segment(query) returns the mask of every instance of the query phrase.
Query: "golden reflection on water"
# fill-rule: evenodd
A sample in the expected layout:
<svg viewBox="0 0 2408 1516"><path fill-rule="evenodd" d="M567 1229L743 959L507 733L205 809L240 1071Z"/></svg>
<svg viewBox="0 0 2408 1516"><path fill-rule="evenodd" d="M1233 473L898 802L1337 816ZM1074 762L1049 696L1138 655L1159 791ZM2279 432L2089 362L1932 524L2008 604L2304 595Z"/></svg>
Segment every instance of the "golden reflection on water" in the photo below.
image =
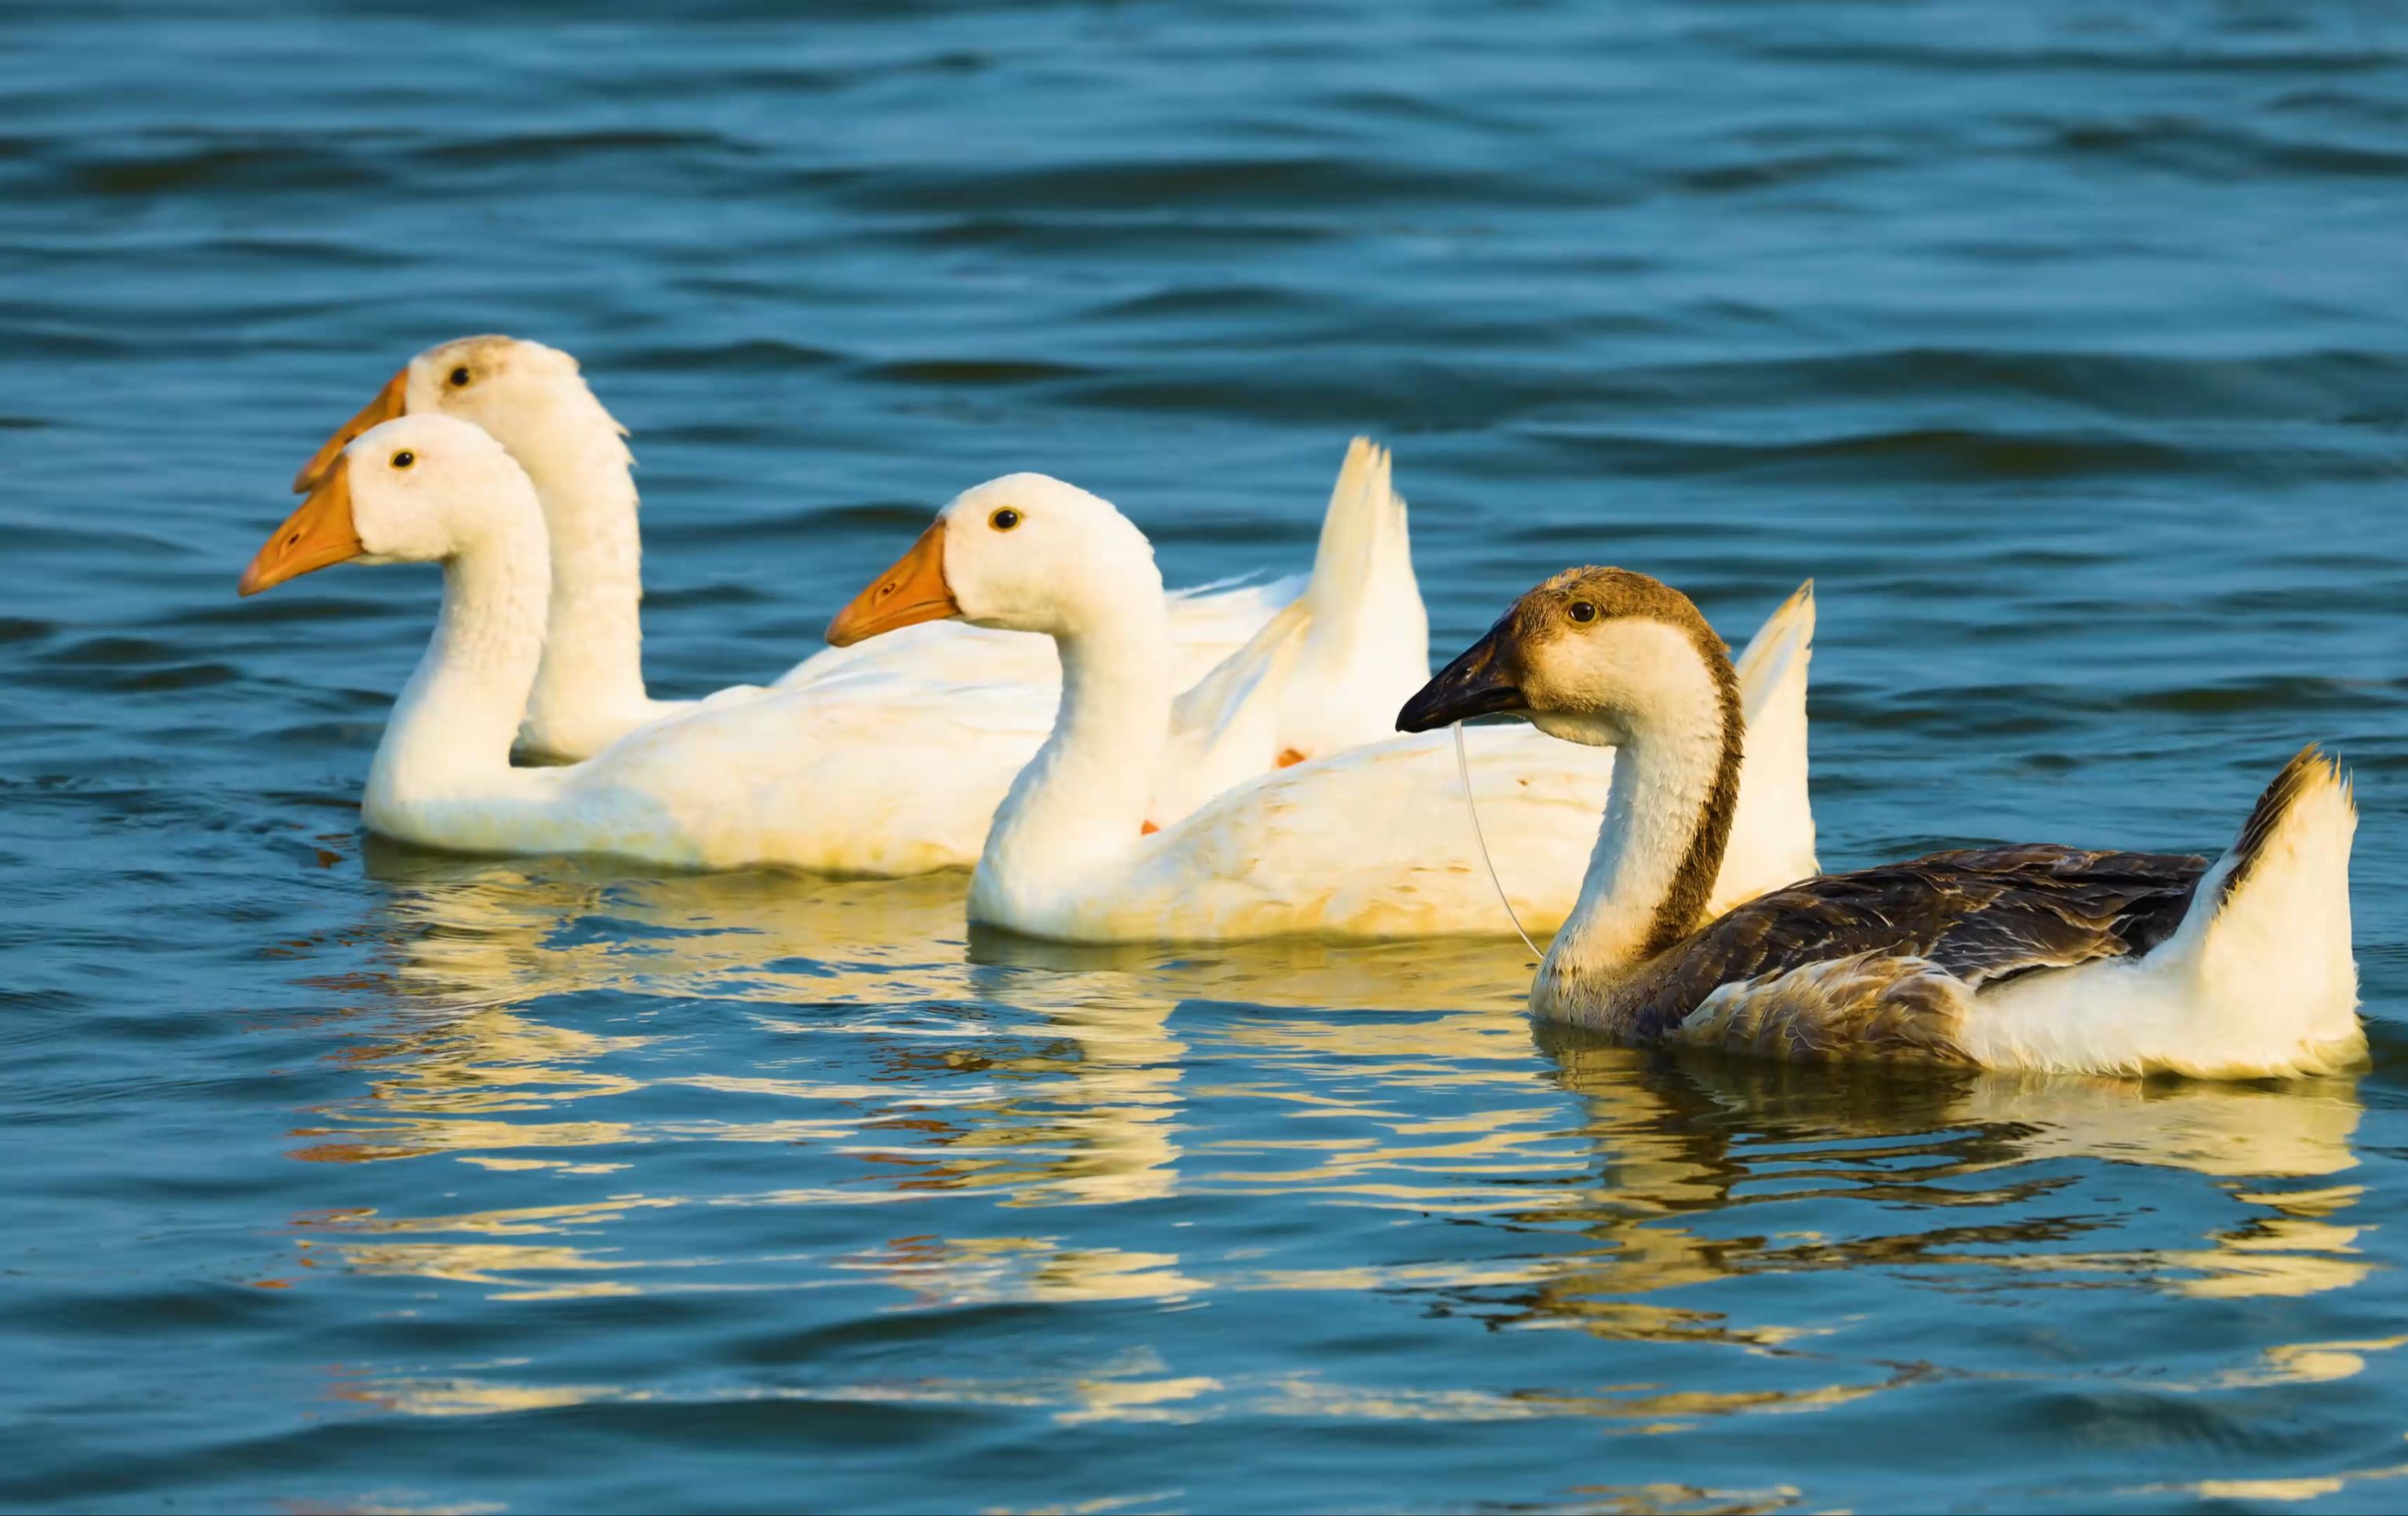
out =
<svg viewBox="0 0 2408 1516"><path fill-rule="evenodd" d="M1518 1010L1525 955L1492 943L1215 947L1175 956L968 939L959 875L869 884L736 875L647 879L402 854L370 859L389 891L367 930L380 969L345 981L363 1093L315 1112L293 1155L308 1162L453 1161L525 1179L640 1171L625 1149L684 1141L802 1144L814 1151L810 1185L687 1196L631 1191L597 1201L411 1217L363 1212L299 1218L296 1242L311 1265L471 1285L503 1300L878 1281L901 1312L998 1302L1191 1302L1215 1292L1378 1291L1500 1328L1575 1330L1606 1339L1725 1348L1774 1365L1735 1389L1635 1383L1581 1394L1351 1387L1312 1376L1232 1385L1154 1367L1013 1386L922 1386L940 1397L1011 1393L1091 1421L1228 1414L1462 1420L1570 1415L1666 1432L1732 1413L1832 1407L1932 1377L1931 1365L1820 1357L1836 1322L1740 1320L1676 1293L1754 1273L1877 1267L1941 1290L2053 1289L2116 1282L2199 1299L2299 1296L2355 1286L2372 1268L2357 1249L2353 1081L2272 1087L1776 1067L1632 1052L1528 1026ZM1188 1258L1163 1246L1107 1247L1043 1220L1054 1208L1138 1205L1178 1195L1264 1195L1527 1232L1530 1246L1381 1263ZM658 1257L657 1227L621 1246L641 1216L690 1206L902 1206L885 1243L795 1256L770 1283L728 1281L710 1259ZM2038 1203L2099 1163L2188 1172L2221 1194L2231 1223L2172 1247L2083 1245L2125 1217L2067 1218ZM842 1039L843 1057L699 1075L667 1056L685 1014L724 1019L734 1005L749 1036ZM450 1414L636 1393L473 1379L378 1379L345 1391L400 1410ZM2353 1375L2388 1341L2278 1348L2205 1389ZM583 1031L522 1006L598 989L663 1007ZM1732 1228L1756 1206L1808 1200L1849 1223L1850 1234ZM634 1117L639 1099L681 1088L726 1097L727 1116ZM925 1201L982 1195L991 1206L914 1223Z"/></svg>
<svg viewBox="0 0 2408 1516"><path fill-rule="evenodd" d="M2287 1504L2320 1498L2356 1485L2408 1479L2408 1462L2395 1462L2318 1475L2266 1478L2221 1478L2174 1483L2146 1484L2135 1488L2131 1494L2179 1494L2206 1500ZM2397 1500L2398 1492L2385 1492Z"/></svg>

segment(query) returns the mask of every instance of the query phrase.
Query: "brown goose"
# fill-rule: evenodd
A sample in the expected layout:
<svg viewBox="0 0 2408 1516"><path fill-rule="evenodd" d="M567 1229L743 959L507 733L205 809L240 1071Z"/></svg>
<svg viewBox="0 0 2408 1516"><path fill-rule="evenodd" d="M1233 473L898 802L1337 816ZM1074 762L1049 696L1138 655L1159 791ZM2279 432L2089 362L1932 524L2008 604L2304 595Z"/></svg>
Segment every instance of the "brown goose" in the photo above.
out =
<svg viewBox="0 0 2408 1516"><path fill-rule="evenodd" d="M1920 1059L2027 1069L2246 1077L2327 1070L2362 1057L2346 876L2356 815L2347 780L2312 746L2296 756L2267 788L2224 859L2027 845L1959 851L1791 884L1708 920L1704 902L1728 837L1743 730L1732 669L1722 644L1686 597L1641 573L1581 567L1541 584L1401 709L1398 728L1418 732L1477 715L1512 714L1567 741L1616 747L1611 799L1579 901L1547 952L1530 993L1533 1012L1643 1042L1714 1047L1798 1059Z"/></svg>

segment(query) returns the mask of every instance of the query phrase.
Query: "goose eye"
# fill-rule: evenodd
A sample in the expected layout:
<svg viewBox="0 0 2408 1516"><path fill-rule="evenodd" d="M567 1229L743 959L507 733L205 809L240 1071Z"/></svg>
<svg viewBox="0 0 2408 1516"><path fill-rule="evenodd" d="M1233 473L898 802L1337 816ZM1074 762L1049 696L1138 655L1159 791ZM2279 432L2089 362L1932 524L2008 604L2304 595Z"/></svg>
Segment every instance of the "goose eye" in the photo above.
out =
<svg viewBox="0 0 2408 1516"><path fill-rule="evenodd" d="M396 452L391 456L390 463L394 469L406 469L411 467L415 461L414 452L405 449Z"/></svg>
<svg viewBox="0 0 2408 1516"><path fill-rule="evenodd" d="M454 368L449 376L449 383L454 387L466 387L469 383L472 376L468 368L463 366Z"/></svg>
<svg viewBox="0 0 2408 1516"><path fill-rule="evenodd" d="M1595 621L1598 614L1595 605L1590 602L1583 600L1570 602L1567 613L1571 620L1577 623L1585 624Z"/></svg>
<svg viewBox="0 0 2408 1516"><path fill-rule="evenodd" d="M1005 507L996 510L990 515L990 526L996 531L1009 531L1020 525L1023 518L1022 513L1014 508Z"/></svg>

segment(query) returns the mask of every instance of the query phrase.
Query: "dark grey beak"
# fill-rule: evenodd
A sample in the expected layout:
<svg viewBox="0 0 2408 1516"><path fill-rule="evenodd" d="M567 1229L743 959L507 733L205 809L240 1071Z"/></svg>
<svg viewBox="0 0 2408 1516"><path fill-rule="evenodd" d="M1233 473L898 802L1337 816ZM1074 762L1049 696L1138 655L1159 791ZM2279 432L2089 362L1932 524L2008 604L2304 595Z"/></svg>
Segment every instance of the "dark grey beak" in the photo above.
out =
<svg viewBox="0 0 2408 1516"><path fill-rule="evenodd" d="M1448 665L1403 705L1397 717L1397 729L1405 732L1427 731L1477 715L1526 711L1526 705L1509 661L1500 652L1503 627L1501 623Z"/></svg>

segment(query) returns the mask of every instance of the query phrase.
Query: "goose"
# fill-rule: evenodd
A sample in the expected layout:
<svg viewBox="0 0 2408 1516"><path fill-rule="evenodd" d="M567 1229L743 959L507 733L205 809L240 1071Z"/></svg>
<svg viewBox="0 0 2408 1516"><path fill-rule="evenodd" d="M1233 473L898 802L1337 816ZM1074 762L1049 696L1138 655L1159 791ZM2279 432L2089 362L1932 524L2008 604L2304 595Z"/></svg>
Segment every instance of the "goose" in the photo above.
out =
<svg viewBox="0 0 2408 1516"><path fill-rule="evenodd" d="M446 414L475 423L497 438L529 474L543 508L552 556L549 628L518 744L529 757L566 761L590 757L640 726L693 711L697 701L656 700L647 691L640 655L640 542L633 460L623 427L598 401L571 354L526 339L486 334L437 344L410 360L296 472L294 491L306 495L357 436L403 414ZM868 657L824 651L781 677L781 686L873 663L900 672L954 682L1058 684L1059 671L1044 640L952 626L931 628L893 641ZM1298 575L1265 584L1207 585L1174 597L1175 679L1182 688L1248 641L1297 596L1305 581ZM1383 719L1360 733L1359 741L1385 732Z"/></svg>
<svg viewBox="0 0 2408 1516"><path fill-rule="evenodd" d="M2312 745L2290 760L2264 791L2223 859L2031 844L1948 852L1845 874L1804 878L1725 912L1713 908L1711 884L1727 848L1748 725L1733 668L1692 601L1660 582L1626 570L1569 569L1534 588L1398 712L1399 729L1423 732L1477 715L1512 715L1568 743L1613 748L1612 790L1577 904L1546 952L1529 994L1533 1013L1639 1043L1721 1048L1793 1059L1924 1060L2054 1073L2258 1077L2329 1071L2362 1057L2346 874L2356 816L2349 781Z"/></svg>
<svg viewBox="0 0 2408 1516"><path fill-rule="evenodd" d="M1455 755L1442 738L1395 737L1275 769L1266 766L1157 831L1146 826L1159 791L1151 775L1173 741L1168 626L1158 571L1145 539L1108 500L1054 478L1018 473L978 485L948 504L902 560L838 614L826 635L838 647L946 616L1051 636L1064 669L1063 697L1052 731L1000 805L974 872L968 907L971 922L1036 937L1084 942L1227 940L1307 933L1370 937L1503 932L1508 928L1465 808ZM1483 729L1472 746L1471 777L1512 906L1524 921L1550 925L1572 906L1585 852L1582 841L1605 803L1611 759L1517 729ZM1804 793L1804 683L1813 620L1812 593L1800 592L1776 617L1748 657L1770 745L1753 755L1746 790L1764 794L1742 809L1742 840L1719 888L1732 902L1814 871L1813 824ZM1244 728L1253 700L1240 693L1226 705L1227 725ZM1426 626L1414 618L1396 632L1426 640Z"/></svg>
<svg viewBox="0 0 2408 1516"><path fill-rule="evenodd" d="M1050 729L1059 691L1038 685L947 682L869 663L740 699L716 699L635 729L588 759L563 767L512 767L510 754L546 638L551 575L546 524L529 477L501 443L474 424L434 413L401 417L368 428L328 466L306 500L259 551L238 586L246 597L340 561L441 563L443 605L426 653L397 702L370 770L361 809L371 831L423 845L477 853L600 853L696 870L773 866L838 874L896 875L969 866L977 858L997 802ZM1386 492L1386 455L1370 448L1342 500L1296 616L1326 610L1321 633L1254 646L1248 675L1182 698L1200 733L1183 758L1223 775L1290 760L1274 728L1244 719L1237 705L1303 700L1321 683L1359 681L1400 696L1427 672L1426 633L1410 659L1352 657L1360 637L1326 651L1350 598L1375 582L1402 527L1402 504ZM1154 815L1171 821L1206 788L1168 756Z"/></svg>

